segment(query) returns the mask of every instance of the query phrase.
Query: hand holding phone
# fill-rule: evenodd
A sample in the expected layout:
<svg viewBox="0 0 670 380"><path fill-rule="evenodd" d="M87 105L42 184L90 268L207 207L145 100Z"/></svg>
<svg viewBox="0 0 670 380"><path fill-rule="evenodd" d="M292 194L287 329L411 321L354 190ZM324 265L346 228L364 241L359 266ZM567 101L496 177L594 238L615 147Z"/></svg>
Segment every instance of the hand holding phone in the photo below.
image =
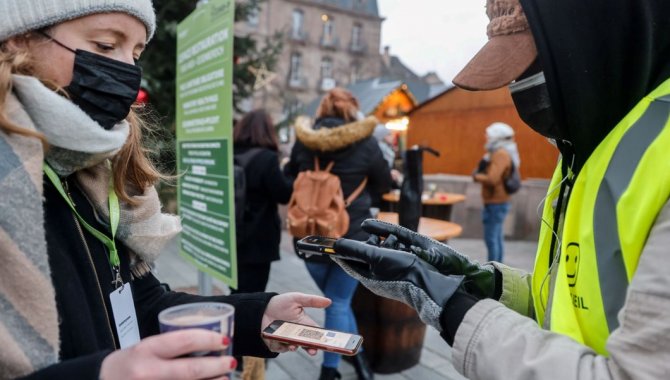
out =
<svg viewBox="0 0 670 380"><path fill-rule="evenodd" d="M267 339L276 340L288 344L292 344L308 348L313 348L349 356L356 355L361 346L363 340L362 336L333 330L328 330L317 327L277 320L274 320L262 333L263 338Z"/></svg>

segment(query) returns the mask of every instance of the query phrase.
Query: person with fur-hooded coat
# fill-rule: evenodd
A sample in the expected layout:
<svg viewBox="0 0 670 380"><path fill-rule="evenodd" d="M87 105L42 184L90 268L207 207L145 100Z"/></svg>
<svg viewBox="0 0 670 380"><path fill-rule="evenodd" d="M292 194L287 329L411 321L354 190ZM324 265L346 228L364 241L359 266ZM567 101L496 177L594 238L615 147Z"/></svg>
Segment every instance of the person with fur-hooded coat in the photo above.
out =
<svg viewBox="0 0 670 380"><path fill-rule="evenodd" d="M390 190L392 180L390 170L376 141L372 135L378 122L374 117L362 118L359 111L358 102L350 92L336 87L325 95L317 112L317 118L313 126L299 122L295 127L297 140L292 150L290 160L285 169L286 173L295 178L301 171L314 170L315 160L317 156L322 170L333 160L335 163L331 172L339 177L345 200L367 178L367 186L347 209L350 217L349 229L344 237L361 241L367 239L368 235L360 226L363 220L370 218L371 194L382 194ZM332 306L326 309L326 328L356 333L357 327L350 304L358 282L351 278L327 257L313 255L305 259L309 272L319 287L333 302ZM336 370L340 360L339 355L324 352L324 361L320 379L334 378L339 375ZM355 358L355 365L360 379L368 379L372 374L360 353Z"/></svg>

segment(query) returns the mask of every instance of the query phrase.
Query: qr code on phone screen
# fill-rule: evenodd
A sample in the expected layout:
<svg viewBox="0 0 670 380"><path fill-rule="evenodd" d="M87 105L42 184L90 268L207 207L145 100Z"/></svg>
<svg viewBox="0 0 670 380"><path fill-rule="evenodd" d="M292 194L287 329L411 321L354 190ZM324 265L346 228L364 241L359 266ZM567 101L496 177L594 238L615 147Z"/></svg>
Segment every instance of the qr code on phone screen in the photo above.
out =
<svg viewBox="0 0 670 380"><path fill-rule="evenodd" d="M322 338L323 337L323 333L319 331L314 330L302 329L298 334L298 336L307 338L311 339L315 339L317 340Z"/></svg>

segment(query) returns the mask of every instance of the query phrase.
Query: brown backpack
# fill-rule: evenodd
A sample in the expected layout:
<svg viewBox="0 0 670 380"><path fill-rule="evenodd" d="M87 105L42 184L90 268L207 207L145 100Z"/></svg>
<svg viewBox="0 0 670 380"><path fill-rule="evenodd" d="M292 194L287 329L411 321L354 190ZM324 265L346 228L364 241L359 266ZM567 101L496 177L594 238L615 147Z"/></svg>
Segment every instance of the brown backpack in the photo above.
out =
<svg viewBox="0 0 670 380"><path fill-rule="evenodd" d="M367 177L362 182L346 200L344 198L339 177L330 173L335 161L330 162L324 170L320 170L319 159L315 156L315 170L300 172L294 183L292 196L288 204L287 217L288 228L291 235L297 238L314 235L336 238L342 237L348 231L350 218L346 209L364 190L367 183Z"/></svg>

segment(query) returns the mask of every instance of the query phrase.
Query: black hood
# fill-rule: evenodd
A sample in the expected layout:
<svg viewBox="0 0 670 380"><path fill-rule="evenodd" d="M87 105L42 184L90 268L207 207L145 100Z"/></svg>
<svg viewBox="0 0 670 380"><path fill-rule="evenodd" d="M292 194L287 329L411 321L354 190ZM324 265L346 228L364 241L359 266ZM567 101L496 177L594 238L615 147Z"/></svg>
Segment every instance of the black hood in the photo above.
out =
<svg viewBox="0 0 670 380"><path fill-rule="evenodd" d="M575 155L575 170L579 170L596 147L627 113L644 97L670 76L670 0L520 0L529 23L537 46L539 60L543 68L552 105L558 120L572 144Z"/></svg>

